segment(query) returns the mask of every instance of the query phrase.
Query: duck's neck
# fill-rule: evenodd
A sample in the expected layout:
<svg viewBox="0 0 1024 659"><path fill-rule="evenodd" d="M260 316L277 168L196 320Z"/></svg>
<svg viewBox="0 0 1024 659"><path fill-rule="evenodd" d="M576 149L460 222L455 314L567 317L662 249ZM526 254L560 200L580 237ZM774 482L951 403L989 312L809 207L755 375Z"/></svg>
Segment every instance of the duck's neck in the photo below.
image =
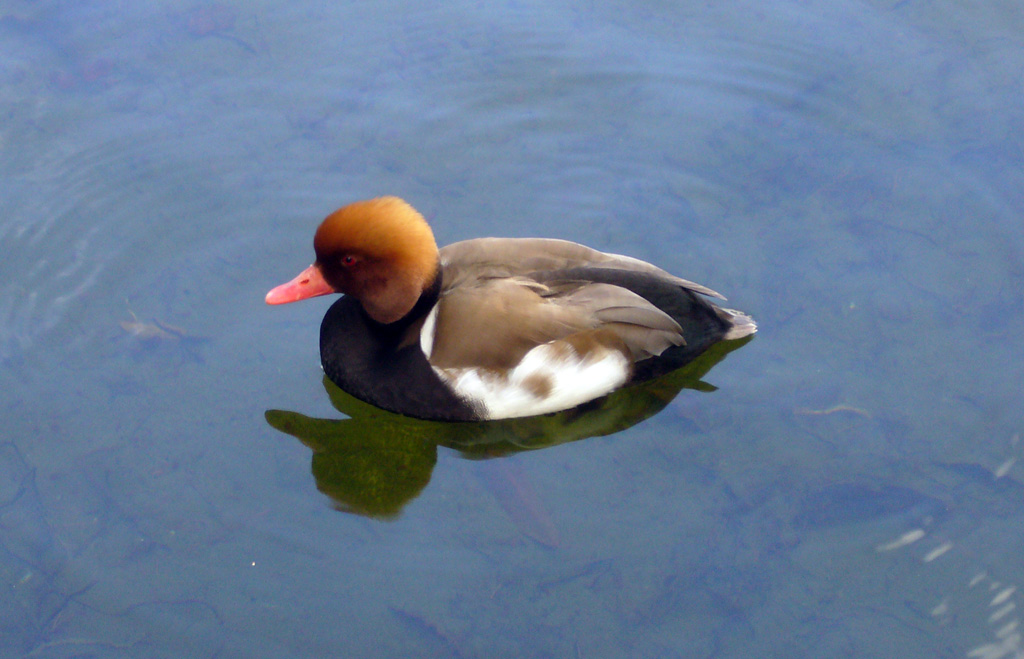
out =
<svg viewBox="0 0 1024 659"><path fill-rule="evenodd" d="M439 266L431 281L424 289L410 311L396 321L388 323L383 323L376 320L364 310L367 323L380 337L392 340L400 340L411 325L426 316L434 306L439 298L443 282L442 271Z"/></svg>
<svg viewBox="0 0 1024 659"><path fill-rule="evenodd" d="M410 314L425 292L433 284L441 269L439 258L435 257L430 265L409 263L398 257L388 260L381 259L366 264L358 277L354 278L350 285L339 289L355 296L360 302L369 317L380 324L392 324L401 320Z"/></svg>

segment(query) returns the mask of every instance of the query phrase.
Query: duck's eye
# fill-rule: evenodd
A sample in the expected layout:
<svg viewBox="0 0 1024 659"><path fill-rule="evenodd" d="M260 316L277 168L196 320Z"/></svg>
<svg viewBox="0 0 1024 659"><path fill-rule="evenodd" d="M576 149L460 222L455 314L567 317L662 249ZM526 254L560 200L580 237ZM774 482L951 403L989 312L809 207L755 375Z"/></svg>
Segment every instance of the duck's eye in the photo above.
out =
<svg viewBox="0 0 1024 659"><path fill-rule="evenodd" d="M356 261L356 257L352 255L344 255L341 260L342 264L346 266L353 265Z"/></svg>

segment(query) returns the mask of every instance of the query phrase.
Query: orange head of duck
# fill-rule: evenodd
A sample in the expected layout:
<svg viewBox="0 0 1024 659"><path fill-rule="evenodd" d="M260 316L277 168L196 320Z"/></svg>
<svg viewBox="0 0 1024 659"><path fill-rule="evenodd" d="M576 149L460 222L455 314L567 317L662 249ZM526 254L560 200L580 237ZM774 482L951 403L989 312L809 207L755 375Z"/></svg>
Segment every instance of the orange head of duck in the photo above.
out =
<svg viewBox="0 0 1024 659"><path fill-rule="evenodd" d="M340 208L323 220L314 237L315 262L292 280L271 290L266 296L267 304L281 304L332 293L342 293L358 299L369 316L379 323L392 323L404 317L415 305L421 294L437 277L440 266L438 250L432 231L422 215L401 198L388 196L355 202Z"/></svg>

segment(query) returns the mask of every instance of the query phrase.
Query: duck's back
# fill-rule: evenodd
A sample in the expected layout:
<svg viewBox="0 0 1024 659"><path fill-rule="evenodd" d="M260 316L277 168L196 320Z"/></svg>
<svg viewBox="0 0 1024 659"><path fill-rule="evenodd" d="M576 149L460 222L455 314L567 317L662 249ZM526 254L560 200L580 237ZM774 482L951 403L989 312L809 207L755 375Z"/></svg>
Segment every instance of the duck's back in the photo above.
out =
<svg viewBox="0 0 1024 659"><path fill-rule="evenodd" d="M495 278L521 276L531 276L536 273L551 272L581 267L594 267L645 273L675 282L691 291L722 299L722 295L704 286L675 276L652 264L632 257L602 252L574 242L557 239L533 238L479 238L454 243L440 249L440 258L446 273L445 288L457 287L466 277L481 278Z"/></svg>
<svg viewBox="0 0 1024 659"><path fill-rule="evenodd" d="M575 331L605 327L617 334L630 349L632 360L637 366L631 380L646 379L679 368L718 341L742 338L756 332L756 324L744 314L714 305L704 297L725 298L710 288L675 276L645 261L626 256L604 253L567 240L484 238L455 243L440 250L444 273L442 306L447 295L459 298L479 294L480 305L465 305L456 316L475 319L475 325L490 317L499 334L523 329L523 343L540 343L561 338ZM486 340L485 332L469 332L468 340ZM532 323L547 321L540 329ZM643 364L656 356L656 363Z"/></svg>

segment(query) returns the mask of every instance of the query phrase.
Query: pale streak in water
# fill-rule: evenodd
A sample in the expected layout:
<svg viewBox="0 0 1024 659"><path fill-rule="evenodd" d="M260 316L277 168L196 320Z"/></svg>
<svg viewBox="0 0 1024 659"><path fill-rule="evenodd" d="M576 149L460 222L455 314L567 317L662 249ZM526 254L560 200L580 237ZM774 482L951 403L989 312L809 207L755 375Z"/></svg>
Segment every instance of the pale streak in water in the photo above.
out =
<svg viewBox="0 0 1024 659"><path fill-rule="evenodd" d="M1010 602L990 615L989 620L990 623L995 622L1000 620L1017 608L1014 602Z"/></svg>
<svg viewBox="0 0 1024 659"><path fill-rule="evenodd" d="M922 529L914 529L904 534L892 542L876 547L877 551L890 551L913 543L919 540L925 536L925 531Z"/></svg>
<svg viewBox="0 0 1024 659"><path fill-rule="evenodd" d="M994 472L995 478L999 478L1003 477L1011 470L1014 465L1016 461L1016 457L1011 457L998 466Z"/></svg>
<svg viewBox="0 0 1024 659"><path fill-rule="evenodd" d="M999 638L1005 638L1011 634L1015 632L1019 624L1019 621L1015 620L1009 623L1008 623L995 632L995 635Z"/></svg>
<svg viewBox="0 0 1024 659"><path fill-rule="evenodd" d="M938 558L949 551L953 546L952 542L948 542L948 541L928 552L923 558L923 562L930 562Z"/></svg>

